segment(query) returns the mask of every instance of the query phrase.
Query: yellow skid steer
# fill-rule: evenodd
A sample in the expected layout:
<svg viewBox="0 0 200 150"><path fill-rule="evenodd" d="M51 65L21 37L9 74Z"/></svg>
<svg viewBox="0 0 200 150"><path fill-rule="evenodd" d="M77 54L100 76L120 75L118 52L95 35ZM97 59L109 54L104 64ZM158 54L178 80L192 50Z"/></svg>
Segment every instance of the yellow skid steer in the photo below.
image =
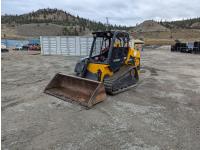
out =
<svg viewBox="0 0 200 150"><path fill-rule="evenodd" d="M106 31L102 32L93 32L93 42L91 48L90 53L88 57L82 59L76 64L75 69L76 76L60 74L56 74L55 76L47 86L44 91L46 93L67 101L76 102L80 104L89 108L98 103L106 99L106 93L113 95L129 89L135 86L139 80L140 60L140 52L129 46L129 42L130 40L128 32L116 31Z"/></svg>

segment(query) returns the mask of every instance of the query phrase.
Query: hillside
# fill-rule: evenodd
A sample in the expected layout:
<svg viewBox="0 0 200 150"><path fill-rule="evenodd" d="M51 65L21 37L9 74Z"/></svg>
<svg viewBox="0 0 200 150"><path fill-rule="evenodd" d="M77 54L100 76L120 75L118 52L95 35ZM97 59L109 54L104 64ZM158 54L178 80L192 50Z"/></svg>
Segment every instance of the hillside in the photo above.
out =
<svg viewBox="0 0 200 150"><path fill-rule="evenodd" d="M138 25L137 25L133 28L132 29L133 31L138 32L148 32L163 31L169 31L169 29L152 20L147 20L142 23Z"/></svg>
<svg viewBox="0 0 200 150"><path fill-rule="evenodd" d="M131 31L138 32L164 32L176 29L200 29L200 18L195 18L193 19L181 20L177 21L173 21L169 22L165 21L165 22L162 21L158 22L151 20L147 20L138 25L135 25L137 26L131 28Z"/></svg>
<svg viewBox="0 0 200 150"><path fill-rule="evenodd" d="M157 22L152 20L148 20L143 22L140 24L133 27L129 30L134 38L137 38L145 40L145 43L148 44L171 44L177 39L183 39L187 41L191 41L200 40L200 29L199 27L200 23L199 19L189 19L187 20L180 21L166 22Z"/></svg>
<svg viewBox="0 0 200 150"><path fill-rule="evenodd" d="M54 9L40 9L40 10L33 12L21 15L7 15L1 16L1 20L3 25L8 27L14 29L18 36L38 36L37 32L38 33L42 33L39 35L85 35L91 33L91 31L103 30L110 29L126 29L126 27L109 25L108 27L104 24L100 22L91 21L91 20L79 17L80 16L74 16L62 10ZM51 30L55 27L54 31ZM6 33L9 35L11 33Z"/></svg>
<svg viewBox="0 0 200 150"><path fill-rule="evenodd" d="M174 28L178 29L176 28L183 29L200 29L200 18L195 18L191 19L182 20L174 21L169 21L171 22L167 21L162 22L164 21L157 22L159 23L159 24L167 28L172 29L176 29Z"/></svg>
<svg viewBox="0 0 200 150"><path fill-rule="evenodd" d="M109 29L116 30L125 30L130 32L134 38L138 38L142 39L146 41L157 41L155 42L162 41L173 41L177 39L195 40L198 39L200 40L200 18L196 18L184 20L174 21L162 21L158 22L151 20L147 20L138 25L131 27L120 26L114 25L110 25L106 26L105 24L76 16L73 15L65 11L56 9L39 9L41 10L20 15L7 15L1 16L2 26L1 24L2 33L2 38L26 39L27 38L37 38L40 36L48 35L51 36L74 35L90 35L92 31L104 30Z"/></svg>

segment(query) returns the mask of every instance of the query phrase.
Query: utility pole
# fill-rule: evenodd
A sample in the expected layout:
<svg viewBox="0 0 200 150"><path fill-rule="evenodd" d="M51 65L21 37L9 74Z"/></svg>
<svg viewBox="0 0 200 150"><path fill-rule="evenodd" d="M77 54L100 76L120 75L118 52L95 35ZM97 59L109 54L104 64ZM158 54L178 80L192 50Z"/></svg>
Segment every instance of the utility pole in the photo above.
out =
<svg viewBox="0 0 200 150"><path fill-rule="evenodd" d="M106 17L106 30L108 30L109 22L108 17Z"/></svg>

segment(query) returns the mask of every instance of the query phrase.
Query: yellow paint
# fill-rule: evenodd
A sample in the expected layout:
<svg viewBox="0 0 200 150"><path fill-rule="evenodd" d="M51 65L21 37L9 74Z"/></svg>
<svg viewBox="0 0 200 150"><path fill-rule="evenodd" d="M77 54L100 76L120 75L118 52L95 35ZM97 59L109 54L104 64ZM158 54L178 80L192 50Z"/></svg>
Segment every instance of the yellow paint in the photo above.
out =
<svg viewBox="0 0 200 150"><path fill-rule="evenodd" d="M138 50L133 49L135 48L129 48L127 57L125 61L125 64L130 65L132 64L129 63L130 57L133 57L135 62L135 66L138 67L140 64L140 51Z"/></svg>
<svg viewBox="0 0 200 150"><path fill-rule="evenodd" d="M113 72L109 69L109 65L105 64L100 64L90 63L87 68L88 71L94 74L97 74L99 69L102 73L101 76L101 81L103 81L105 76L112 76L113 74ZM137 67L140 66L140 51L138 50L133 49L135 48L129 48L128 54L126 58L125 63L127 65L134 65L129 62L131 56L132 57L133 57L135 62L135 66ZM138 71L139 73L139 70Z"/></svg>
<svg viewBox="0 0 200 150"><path fill-rule="evenodd" d="M90 63L87 68L88 71L94 74L98 74L97 73L99 69L102 73L101 76L101 81L103 81L105 76L112 76L113 74L113 72L109 69L109 65L104 64L100 64Z"/></svg>

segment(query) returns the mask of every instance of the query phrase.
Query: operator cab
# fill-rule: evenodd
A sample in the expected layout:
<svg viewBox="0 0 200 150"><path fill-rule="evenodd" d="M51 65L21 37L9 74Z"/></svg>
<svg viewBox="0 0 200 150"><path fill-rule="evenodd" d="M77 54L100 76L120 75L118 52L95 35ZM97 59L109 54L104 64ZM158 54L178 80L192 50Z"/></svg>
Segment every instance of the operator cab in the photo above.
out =
<svg viewBox="0 0 200 150"><path fill-rule="evenodd" d="M95 63L100 63L106 64L121 62L121 63L123 62L125 57L127 56L129 44L129 36L127 33L123 32L106 31L104 32L93 32L93 41L91 49L89 58L90 62Z"/></svg>
<svg viewBox="0 0 200 150"><path fill-rule="evenodd" d="M107 31L109 32L93 32L93 41L91 50L90 55L90 62L99 63L106 63L107 59L108 59L108 55L112 40L113 34L114 33Z"/></svg>

